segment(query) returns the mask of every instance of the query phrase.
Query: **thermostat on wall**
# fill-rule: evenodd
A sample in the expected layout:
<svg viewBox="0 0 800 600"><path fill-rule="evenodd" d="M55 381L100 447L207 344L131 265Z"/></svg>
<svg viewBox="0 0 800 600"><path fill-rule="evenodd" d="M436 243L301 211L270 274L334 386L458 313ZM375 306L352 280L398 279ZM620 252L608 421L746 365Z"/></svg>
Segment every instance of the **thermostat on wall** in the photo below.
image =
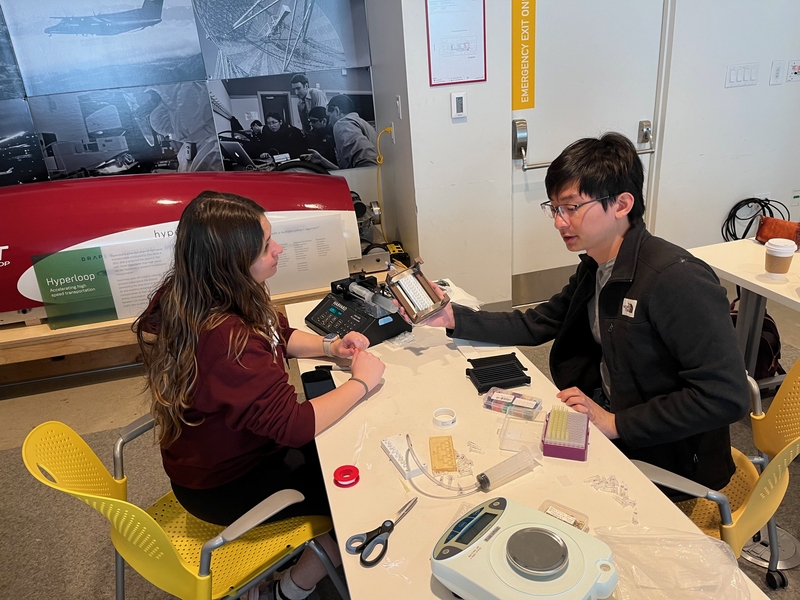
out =
<svg viewBox="0 0 800 600"><path fill-rule="evenodd" d="M466 117L467 115L466 92L451 92L451 116L453 119Z"/></svg>

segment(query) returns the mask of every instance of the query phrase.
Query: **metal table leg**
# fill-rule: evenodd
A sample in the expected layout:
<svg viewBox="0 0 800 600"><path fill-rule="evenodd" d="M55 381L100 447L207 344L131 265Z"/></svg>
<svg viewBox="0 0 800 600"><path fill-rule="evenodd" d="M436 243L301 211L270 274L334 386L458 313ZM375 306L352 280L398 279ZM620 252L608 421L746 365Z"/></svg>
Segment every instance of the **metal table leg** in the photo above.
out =
<svg viewBox="0 0 800 600"><path fill-rule="evenodd" d="M754 376L762 328L766 307L766 298L745 288L741 288L741 293L736 328L737 341L744 357L745 365L748 373Z"/></svg>

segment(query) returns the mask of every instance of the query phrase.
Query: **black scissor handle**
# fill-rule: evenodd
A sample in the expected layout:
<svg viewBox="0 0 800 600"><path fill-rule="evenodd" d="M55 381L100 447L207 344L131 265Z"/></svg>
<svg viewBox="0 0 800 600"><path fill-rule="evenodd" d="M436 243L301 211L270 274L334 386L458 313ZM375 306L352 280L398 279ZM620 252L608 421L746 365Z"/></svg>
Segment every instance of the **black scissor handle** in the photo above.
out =
<svg viewBox="0 0 800 600"><path fill-rule="evenodd" d="M345 547L348 553L355 554L360 554L360 563L365 567L371 567L379 563L385 555L388 547L388 538L393 529L394 525L392 521L387 520L383 522L381 526L369 532L351 536L345 543ZM377 546L380 546L380 551L374 558L370 558Z"/></svg>

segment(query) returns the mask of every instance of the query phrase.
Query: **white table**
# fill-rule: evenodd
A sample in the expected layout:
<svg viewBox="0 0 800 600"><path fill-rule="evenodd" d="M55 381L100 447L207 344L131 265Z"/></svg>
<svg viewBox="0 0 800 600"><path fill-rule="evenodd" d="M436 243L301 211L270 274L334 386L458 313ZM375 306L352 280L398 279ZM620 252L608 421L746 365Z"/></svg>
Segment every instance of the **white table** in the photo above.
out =
<svg viewBox="0 0 800 600"><path fill-rule="evenodd" d="M689 250L692 254L712 267L719 277L740 286L741 292L737 322L737 339L745 359L745 365L749 373L754 373L767 298L794 310L800 311L800 259L795 258L786 276L780 279L772 279L765 274L764 265L765 247L753 239L746 239L700 247Z"/></svg>
<svg viewBox="0 0 800 600"><path fill-rule="evenodd" d="M615 476L628 485L629 496L637 501L638 523L696 532L695 526L592 425L587 463L544 457L543 466L496 490L463 498L438 499L429 496L454 496L421 476L406 483L380 447L380 439L401 433L410 433L416 451L428 459L428 437L451 434L456 450L473 459L475 476L512 454L499 450L497 431L503 416L482 407L482 397L464 374L470 365L444 330L417 326L414 330L415 343L400 349L382 343L371 350L387 364L383 384L316 439L349 589L353 599L455 598L432 574L429 559L435 543L456 516L491 497L501 495L536 508L549 499L588 515L590 528L631 524L633 509L620 506L610 494L598 491L582 481L592 475ZM358 557L345 552L344 543L350 535L374 529L415 495L420 498L417 504L392 533L386 558L397 566L387 568L382 565L367 569L360 566ZM542 398L546 411L557 402L555 386L518 350L516 355L527 368L533 383L521 392ZM354 487L345 489L334 486L332 474L338 466L355 463L360 471L360 480ZM457 411L457 425L445 430L436 428L431 420L434 409L447 406ZM304 318L316 304L307 302L286 307L291 325L306 330ZM483 347L478 350L484 355L508 353L514 348ZM301 360L301 371L307 371L323 361ZM484 454L468 452L467 443L471 441L484 450ZM349 374L333 371L337 385L345 382ZM750 580L752 598L766 598ZM363 443L359 453L355 452L363 431ZM469 486L475 478L457 480Z"/></svg>

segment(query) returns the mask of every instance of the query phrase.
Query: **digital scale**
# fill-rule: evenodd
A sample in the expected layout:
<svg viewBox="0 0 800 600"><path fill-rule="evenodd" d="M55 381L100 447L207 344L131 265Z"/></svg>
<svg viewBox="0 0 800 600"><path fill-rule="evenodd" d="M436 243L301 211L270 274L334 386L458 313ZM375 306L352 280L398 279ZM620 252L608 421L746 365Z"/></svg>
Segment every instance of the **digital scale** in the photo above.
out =
<svg viewBox="0 0 800 600"><path fill-rule="evenodd" d="M572 600L591 600L608 598L616 587L618 576L611 558L611 550L606 544L568 524L528 506L499 497L482 503L460 519L443 534L434 548L431 561L433 575L455 594L466 600L527 600L541 598L562 598Z"/></svg>

